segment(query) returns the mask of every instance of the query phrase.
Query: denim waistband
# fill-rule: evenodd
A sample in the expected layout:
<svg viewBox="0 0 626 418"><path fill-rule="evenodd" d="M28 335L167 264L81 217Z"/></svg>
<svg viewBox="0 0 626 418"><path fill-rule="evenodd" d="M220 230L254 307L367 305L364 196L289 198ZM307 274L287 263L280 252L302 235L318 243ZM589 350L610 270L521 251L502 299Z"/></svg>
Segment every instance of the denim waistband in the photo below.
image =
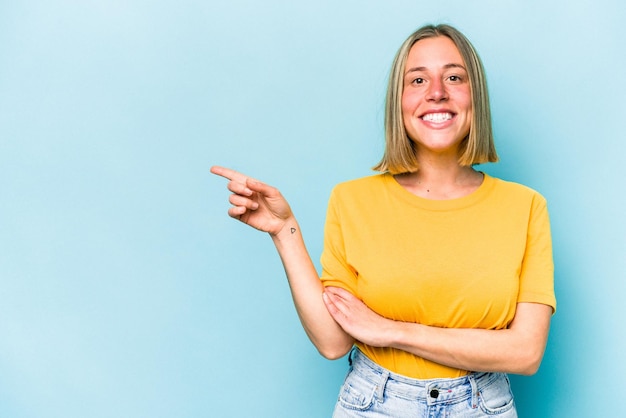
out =
<svg viewBox="0 0 626 418"><path fill-rule="evenodd" d="M376 385L378 393L382 399L384 393L389 392L408 399L421 400L430 405L454 401L460 401L472 398L472 404L475 408L478 401L478 394L481 388L488 386L499 377L497 373L473 373L457 378L423 379L416 379L391 372L371 360L355 347L350 355L352 370Z"/></svg>

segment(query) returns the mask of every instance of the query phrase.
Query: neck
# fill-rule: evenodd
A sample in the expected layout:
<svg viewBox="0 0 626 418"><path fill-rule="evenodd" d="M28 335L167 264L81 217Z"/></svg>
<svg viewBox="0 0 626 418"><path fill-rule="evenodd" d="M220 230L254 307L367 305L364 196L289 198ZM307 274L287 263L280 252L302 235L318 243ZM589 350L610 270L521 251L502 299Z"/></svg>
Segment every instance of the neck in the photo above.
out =
<svg viewBox="0 0 626 418"><path fill-rule="evenodd" d="M425 198L440 200L462 197L475 191L482 183L483 178L482 173L476 171L471 167L461 166L456 162L445 164L440 161L435 165L428 161L423 161L420 166L417 172L398 175L396 178L399 184L412 193Z"/></svg>

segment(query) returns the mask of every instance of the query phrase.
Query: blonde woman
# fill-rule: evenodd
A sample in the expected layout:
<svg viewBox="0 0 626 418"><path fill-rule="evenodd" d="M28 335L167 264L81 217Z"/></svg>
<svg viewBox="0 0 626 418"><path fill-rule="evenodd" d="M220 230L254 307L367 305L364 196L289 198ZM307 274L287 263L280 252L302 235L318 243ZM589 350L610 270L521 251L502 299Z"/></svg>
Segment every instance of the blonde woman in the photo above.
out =
<svg viewBox="0 0 626 418"><path fill-rule="evenodd" d="M227 168L213 167L211 172L229 179L230 203L229 215L271 236L284 265L296 308L306 333L322 355L332 360L350 353L350 368L335 407L334 417L517 417L507 373L530 375L536 372L542 359L556 302L553 287L553 264L549 222L545 198L525 186L497 179L474 169L475 164L498 161L493 141L487 88L481 62L471 43L457 30L449 25L429 26L418 29L401 46L391 68L386 105L385 127L386 145L384 156L375 169L381 173L337 185L331 195L326 219L321 278L316 271L304 243L296 218L279 190Z"/></svg>

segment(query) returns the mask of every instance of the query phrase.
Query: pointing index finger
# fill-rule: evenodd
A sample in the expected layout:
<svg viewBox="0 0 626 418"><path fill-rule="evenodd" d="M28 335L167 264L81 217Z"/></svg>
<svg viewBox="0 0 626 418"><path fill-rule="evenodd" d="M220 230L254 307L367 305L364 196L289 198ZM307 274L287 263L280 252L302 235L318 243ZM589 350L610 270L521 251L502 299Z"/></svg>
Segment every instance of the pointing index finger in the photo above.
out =
<svg viewBox="0 0 626 418"><path fill-rule="evenodd" d="M231 169L219 166L212 166L210 170L211 173L218 175L232 181L238 182L246 185L247 176L241 173Z"/></svg>

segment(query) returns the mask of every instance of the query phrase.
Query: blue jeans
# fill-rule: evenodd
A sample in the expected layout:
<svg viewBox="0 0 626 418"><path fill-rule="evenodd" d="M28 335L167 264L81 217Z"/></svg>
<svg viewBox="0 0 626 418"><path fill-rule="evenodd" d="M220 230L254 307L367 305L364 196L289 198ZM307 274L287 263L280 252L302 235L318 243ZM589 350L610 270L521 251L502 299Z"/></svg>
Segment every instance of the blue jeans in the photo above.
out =
<svg viewBox="0 0 626 418"><path fill-rule="evenodd" d="M508 378L504 373L474 373L459 378L419 380L392 373L369 359L356 348L351 353L351 366L342 388L332 418L350 418L354 417L373 418L391 417L395 418L410 417L446 418L459 417L485 417L516 418L517 414Z"/></svg>

